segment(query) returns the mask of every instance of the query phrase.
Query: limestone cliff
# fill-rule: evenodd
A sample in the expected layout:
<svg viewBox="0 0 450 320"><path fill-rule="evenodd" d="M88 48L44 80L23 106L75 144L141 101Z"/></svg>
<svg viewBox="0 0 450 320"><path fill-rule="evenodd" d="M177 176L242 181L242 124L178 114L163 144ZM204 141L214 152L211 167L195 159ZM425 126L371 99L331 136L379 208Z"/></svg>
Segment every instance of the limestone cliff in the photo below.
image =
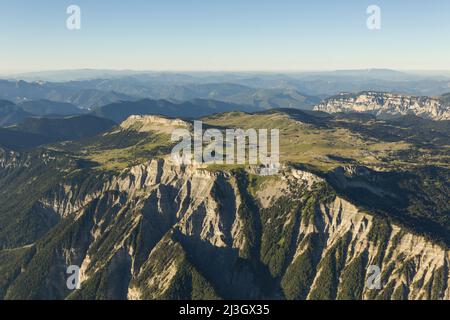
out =
<svg viewBox="0 0 450 320"><path fill-rule="evenodd" d="M314 107L314 110L330 113L336 113L341 112L346 113L350 112L363 113L369 113L379 117L386 118L409 115L415 115L426 119L439 120L450 120L450 106L443 101L437 98L409 96L405 95L390 93L365 92L358 94L348 94L344 93L334 97L325 100L321 103Z"/></svg>
<svg viewBox="0 0 450 320"><path fill-rule="evenodd" d="M326 179L309 172L287 167L276 177L259 177L245 170L213 171L192 166L182 167L173 164L168 160L160 159L129 168L118 174L101 175L67 180L39 199L40 214L50 214L59 216L59 223L39 240L21 251L19 262L11 267L11 274L4 289L4 298L145 299L285 298L290 299L450 299L449 268L450 255L448 249L356 206L338 195ZM66 268L70 265L81 266L82 290L70 291L66 287ZM378 266L381 270L381 289L371 289L366 285L369 266Z"/></svg>

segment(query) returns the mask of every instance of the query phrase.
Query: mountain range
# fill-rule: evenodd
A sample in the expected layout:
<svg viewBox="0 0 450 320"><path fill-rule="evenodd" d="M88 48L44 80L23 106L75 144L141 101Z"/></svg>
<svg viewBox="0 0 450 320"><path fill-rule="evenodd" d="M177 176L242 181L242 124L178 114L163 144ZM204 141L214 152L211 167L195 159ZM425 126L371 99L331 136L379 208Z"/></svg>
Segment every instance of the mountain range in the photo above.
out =
<svg viewBox="0 0 450 320"><path fill-rule="evenodd" d="M50 100L56 102L72 103L81 108L88 108L102 105L122 100L133 100L134 98L127 95L109 91L103 91L91 88L75 83L49 83L40 81L32 82L27 82L22 80L14 81L0 80L0 98L11 101L15 103L20 103L27 102L31 100Z"/></svg>
<svg viewBox="0 0 450 320"><path fill-rule="evenodd" d="M74 115L89 114L108 119L118 123L133 115L160 115L172 117L193 118L219 113L234 111L255 112L264 110L275 109L281 104L285 108L292 108L291 99L295 96L295 101L314 101L300 95L287 96L280 94L267 99L258 100L253 96L254 101L242 104L210 99L195 99L181 102L177 101L147 99L128 101L124 100L96 107L91 110L82 109L70 103L47 100L32 100L20 103L16 105L10 101L0 100L0 127L6 127L21 123L27 118L36 117L59 118ZM393 118L408 115L414 115L425 119L440 120L450 120L450 106L448 94L437 97L414 96L384 92L362 92L357 94L345 93L327 98L308 108L329 113L358 113L371 114L381 118ZM229 87L229 91L234 91L235 85ZM240 97L238 101L245 100ZM273 90L266 90L273 93Z"/></svg>
<svg viewBox="0 0 450 320"><path fill-rule="evenodd" d="M40 116L45 116L49 117L54 116L56 117L61 116L78 115L86 112L84 111L73 104L68 103L58 102L47 100L33 100L20 103L18 106L23 110L31 115Z"/></svg>
<svg viewBox="0 0 450 320"><path fill-rule="evenodd" d="M346 112L369 113L382 118L389 118L407 115L415 115L423 118L437 120L450 120L450 104L448 100L448 95L436 98L410 96L392 93L372 92L363 92L356 94L348 94L344 93L327 99L315 106L314 110L331 113Z"/></svg>
<svg viewBox="0 0 450 320"><path fill-rule="evenodd" d="M210 128L280 128L281 173L274 176L259 176L259 166L196 165L180 166L172 162L170 132L177 128L191 128L190 121L152 116L131 116L122 123L91 137L24 150L2 148L0 160L0 275L0 297L4 299L354 299L449 299L450 225L449 186L449 127L447 121L416 120L411 126L411 116L379 121L372 117L283 109L255 113L229 112L200 118ZM71 291L66 288L66 270L69 265L81 266L81 290ZM381 269L381 288L373 289L366 287L369 267L374 265Z"/></svg>
<svg viewBox="0 0 450 320"><path fill-rule="evenodd" d="M324 98L345 92L375 91L380 92L398 92L406 95L429 96L438 96L449 92L450 75L420 74L381 69L318 72L283 74L275 73L166 73L98 70L77 70L23 75L19 78L0 81L0 99L9 100L15 103L44 99L60 102L71 103L79 107L91 109L115 102L147 99L180 102L196 99L214 100L251 106L262 109L281 108L286 107L304 109L310 109Z"/></svg>
<svg viewBox="0 0 450 320"><path fill-rule="evenodd" d="M81 300L104 299L205 299L372 300L377 299L450 300L450 100L447 76L414 74L389 70L370 69L296 74L222 73L160 73L96 70L26 75L0 83L0 110L0 299L66 299ZM269 176L263 174L262 165L177 163L170 157L175 143L170 137L176 128L186 130L192 138L194 120L202 121L204 127L224 134L226 129L279 129L279 173ZM67 286L68 266L80 267L80 290L70 290ZM380 270L380 286L368 286L374 270Z"/></svg>
<svg viewBox="0 0 450 320"><path fill-rule="evenodd" d="M198 99L181 103L175 103L165 100L154 100L146 99L134 102L124 101L103 106L93 110L94 115L110 119L116 122L122 122L130 116L133 115L161 115L170 117L193 118L219 113L234 111L247 111L249 112L259 110L253 106L240 105L212 100L206 100Z"/></svg>

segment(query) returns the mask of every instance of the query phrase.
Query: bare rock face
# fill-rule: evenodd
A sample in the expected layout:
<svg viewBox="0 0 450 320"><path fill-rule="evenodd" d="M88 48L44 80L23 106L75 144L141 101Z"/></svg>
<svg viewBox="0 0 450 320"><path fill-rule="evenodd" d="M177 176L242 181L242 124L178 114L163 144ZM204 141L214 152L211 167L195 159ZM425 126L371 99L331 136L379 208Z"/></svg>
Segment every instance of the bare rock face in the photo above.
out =
<svg viewBox="0 0 450 320"><path fill-rule="evenodd" d="M405 95L390 93L365 92L356 95L343 93L337 96L325 100L314 108L314 110L330 113L347 113L351 112L372 114L378 117L393 117L398 116L413 115L427 119L436 120L450 120L450 106L444 102L437 98L409 96Z"/></svg>
<svg viewBox="0 0 450 320"><path fill-rule="evenodd" d="M146 132L153 131L157 132L170 134L173 130L179 128L183 128L190 129L191 125L189 123L179 119L171 119L160 116L154 116L148 115L144 116L136 115L131 116L120 124L120 128L127 130L134 130L140 132Z"/></svg>
<svg viewBox="0 0 450 320"><path fill-rule="evenodd" d="M309 172L287 168L277 177L261 178L242 170L227 172L215 172L192 166L181 167L162 159L135 166L117 175L63 184L40 200L42 210L51 211L60 217L59 225L35 245L30 259L6 289L5 298L53 297L75 299L208 299L223 298L349 299L450 299L449 270L450 255L448 249L407 231L355 206L335 193L326 180ZM65 287L64 274L68 265L80 265L82 278L81 290L71 292ZM370 266L377 266L381 272L380 288L368 287ZM33 279L33 289L22 290ZM37 268L42 275L40 279L33 278ZM47 261L53 268L45 268L43 261Z"/></svg>

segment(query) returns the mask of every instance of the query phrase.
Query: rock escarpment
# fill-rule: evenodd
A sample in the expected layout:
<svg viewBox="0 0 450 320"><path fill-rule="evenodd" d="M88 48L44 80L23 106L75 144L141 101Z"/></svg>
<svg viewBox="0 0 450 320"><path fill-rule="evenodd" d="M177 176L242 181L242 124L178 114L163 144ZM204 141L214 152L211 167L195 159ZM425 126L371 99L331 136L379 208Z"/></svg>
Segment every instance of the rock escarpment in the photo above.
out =
<svg viewBox="0 0 450 320"><path fill-rule="evenodd" d="M371 213L363 211L337 194L325 179L308 172L286 167L278 177L259 177L245 170L213 171L191 166L181 167L161 158L125 170L119 174L80 176L59 184L38 200L39 214L58 215L59 222L46 234L29 246L0 250L0 259L12 260L3 272L8 275L2 283L0 292L5 299L49 298L66 299L190 299L240 298L257 299L450 299L449 274L449 252L446 247L437 245ZM69 291L66 286L66 268L70 265L81 266L81 290ZM377 266L381 271L381 288L371 290L367 285L369 266Z"/></svg>
<svg viewBox="0 0 450 320"><path fill-rule="evenodd" d="M337 96L325 100L321 103L314 107L314 110L330 113L347 113L351 112L372 114L382 118L388 118L409 115L413 115L432 120L450 120L450 106L445 102L437 98L409 96L391 93L364 92L359 94L349 94L343 93Z"/></svg>

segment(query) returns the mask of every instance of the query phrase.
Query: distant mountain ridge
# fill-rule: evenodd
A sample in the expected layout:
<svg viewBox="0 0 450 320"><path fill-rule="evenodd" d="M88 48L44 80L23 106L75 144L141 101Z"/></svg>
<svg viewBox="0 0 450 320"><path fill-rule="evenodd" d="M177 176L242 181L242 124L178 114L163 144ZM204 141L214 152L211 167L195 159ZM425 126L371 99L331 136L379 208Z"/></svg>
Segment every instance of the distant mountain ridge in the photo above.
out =
<svg viewBox="0 0 450 320"><path fill-rule="evenodd" d="M389 118L410 115L415 115L426 119L439 120L450 120L450 105L448 101L437 98L412 96L393 93L373 92L362 92L357 94L345 93L326 99L315 107L314 110L330 113L369 113L381 118Z"/></svg>
<svg viewBox="0 0 450 320"><path fill-rule="evenodd" d="M323 99L344 92L374 91L379 92L399 92L407 95L436 96L449 92L450 76L429 74L422 74L385 69L341 70L326 72L282 73L196 72L177 73L173 72L144 72L128 70L97 70L83 69L78 70L54 71L19 75L8 78L13 80L0 80L0 98L19 103L34 100L50 100L58 102L70 103L85 109L95 109L105 105L122 101L136 101L144 99L159 100L167 100L173 102L182 102L196 99L213 100L252 106L259 109L286 108L311 109Z"/></svg>
<svg viewBox="0 0 450 320"><path fill-rule="evenodd" d="M27 82L22 80L16 81L10 81L0 80L0 98L17 103L33 100L49 100L60 102L70 103L83 108L94 108L123 100L130 101L144 99L182 101L197 99L209 99L232 103L248 105L263 109L284 107L299 108L310 108L319 101L315 97L303 94L293 87L267 87L257 88L238 83L222 82L203 83L203 81L196 82L188 81L174 82L164 78L159 79L132 77L72 81L58 83L41 81Z"/></svg>
<svg viewBox="0 0 450 320"><path fill-rule="evenodd" d="M90 82L80 82L54 83L42 81L28 82L22 80L14 81L0 80L0 99L8 100L17 103L26 102L32 100L49 100L59 102L71 103L79 107L86 108L91 108L114 102L121 100L132 100L136 98L112 91L103 91L90 87Z"/></svg>
<svg viewBox="0 0 450 320"><path fill-rule="evenodd" d="M165 100L157 100L146 99L133 102L127 101L123 101L100 107L94 110L92 114L97 116L106 118L118 122L122 122L130 116L133 115L160 115L170 117L191 118L195 118L203 116L232 111L246 111L250 112L259 110L257 108L250 106L245 106L217 101L198 99L186 102L176 103Z"/></svg>
<svg viewBox="0 0 450 320"><path fill-rule="evenodd" d="M73 115L80 115L87 112L71 104L58 102L47 100L26 101L17 105L10 101L4 100L0 100L0 127L6 127L24 122L26 119L34 117L61 117Z"/></svg>
<svg viewBox="0 0 450 320"><path fill-rule="evenodd" d="M13 103L9 101L4 100L0 100L0 127L3 127L11 125L20 122L29 117L33 115L29 113L17 106Z"/></svg>
<svg viewBox="0 0 450 320"><path fill-rule="evenodd" d="M58 102L47 100L35 100L31 101L21 102L18 106L28 113L39 116L47 116L52 115L59 116L75 115L84 113L85 111L70 103Z"/></svg>

